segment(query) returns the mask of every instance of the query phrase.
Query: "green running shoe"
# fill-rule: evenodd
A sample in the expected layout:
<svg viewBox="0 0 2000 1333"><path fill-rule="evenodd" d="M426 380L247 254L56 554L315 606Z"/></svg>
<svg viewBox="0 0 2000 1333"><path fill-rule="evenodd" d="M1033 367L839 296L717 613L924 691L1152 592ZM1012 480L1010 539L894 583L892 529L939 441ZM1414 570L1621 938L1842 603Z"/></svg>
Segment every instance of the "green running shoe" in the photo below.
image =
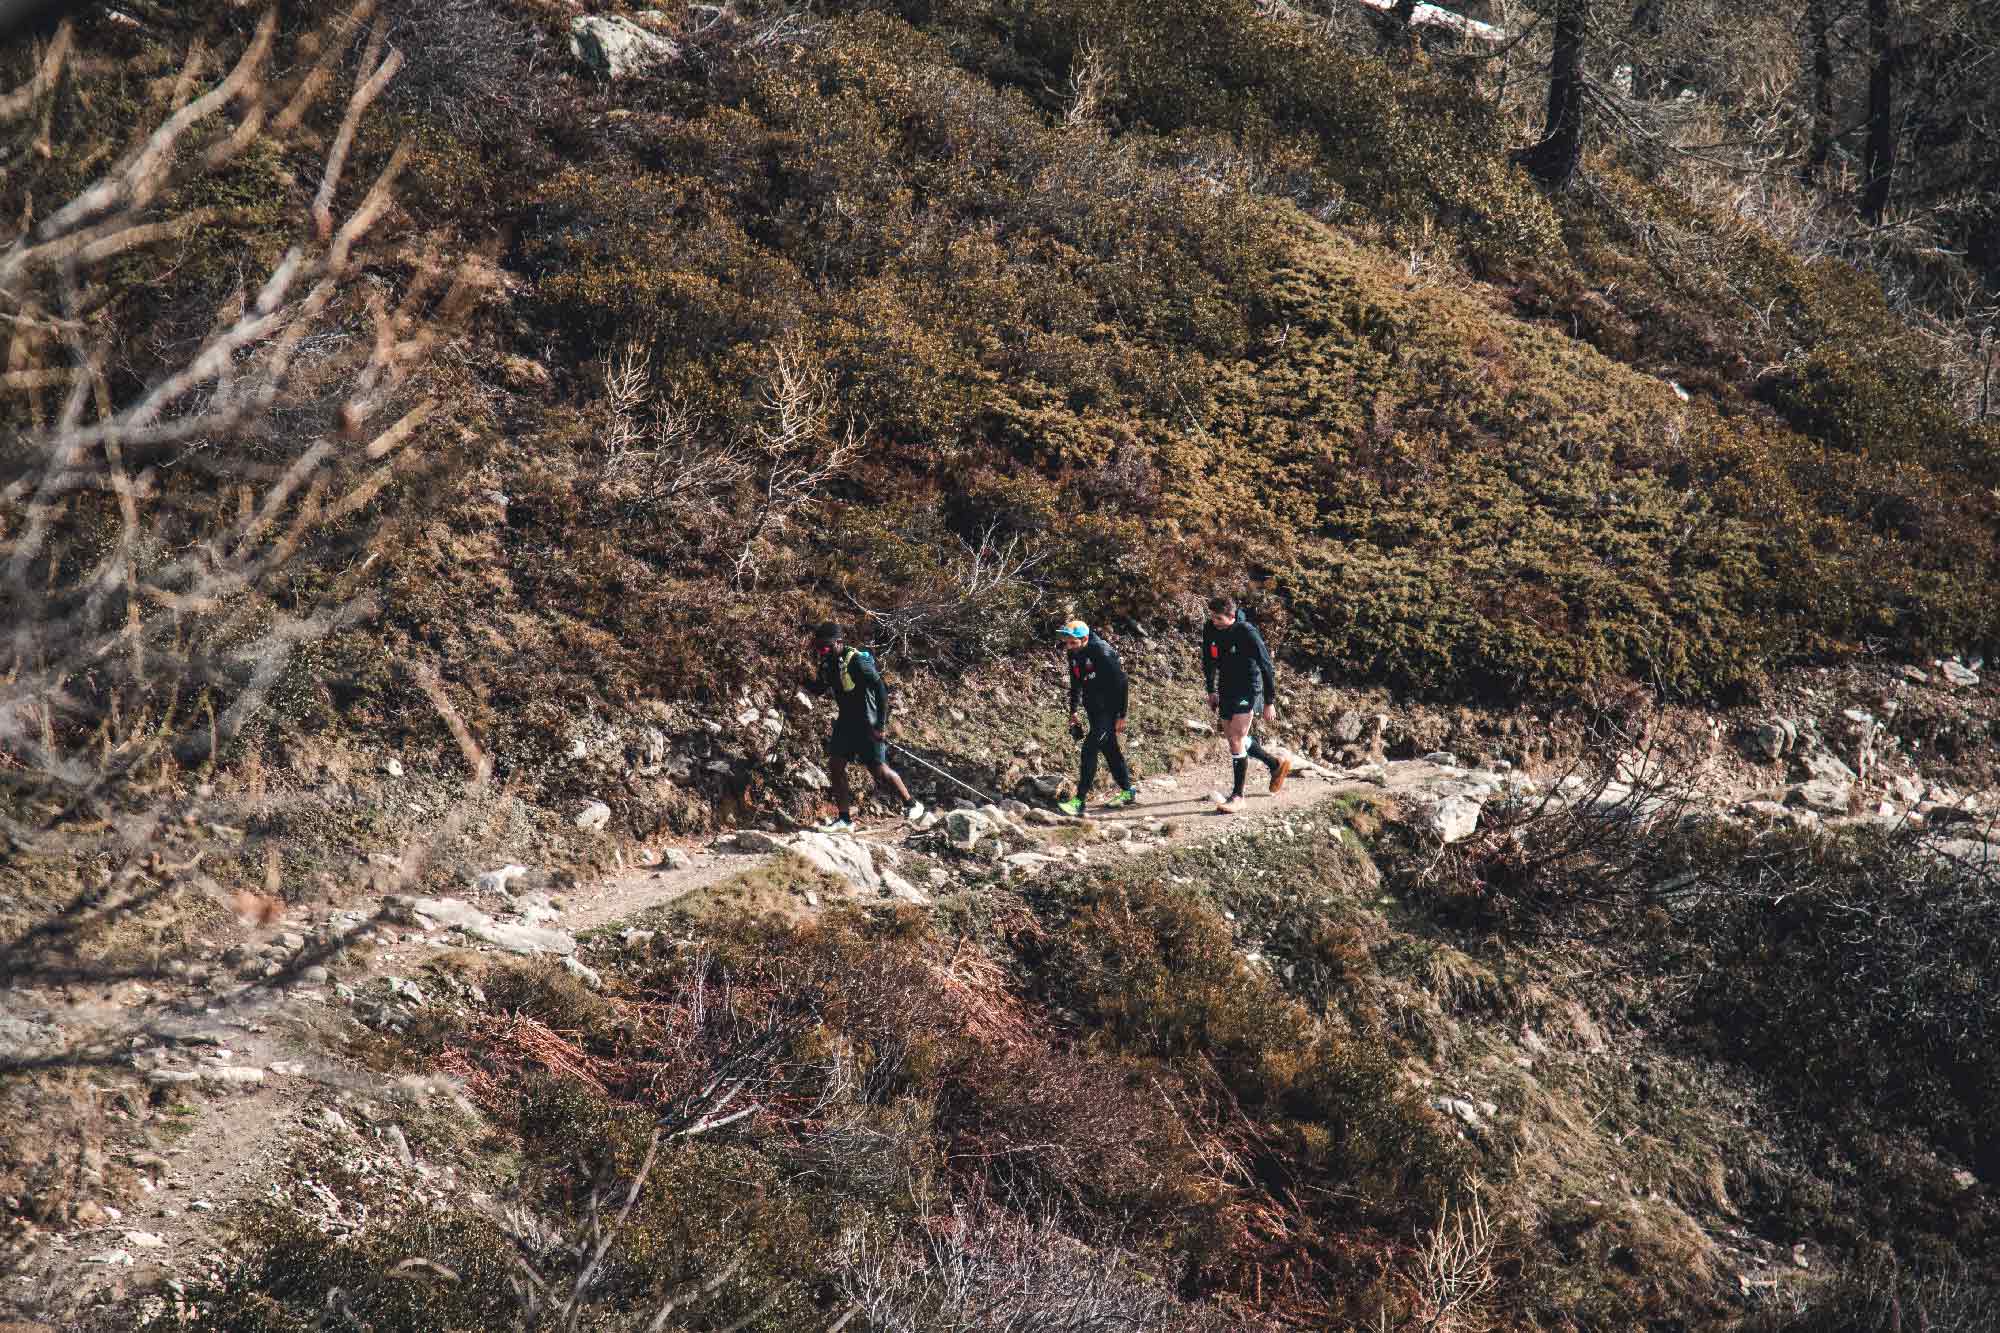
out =
<svg viewBox="0 0 2000 1333"><path fill-rule="evenodd" d="M1071 798L1057 803L1057 808L1062 814L1072 817L1080 816L1083 810L1083 801L1079 798Z"/></svg>
<svg viewBox="0 0 2000 1333"><path fill-rule="evenodd" d="M1107 809L1115 809L1136 804L1138 793L1136 788L1128 788L1116 794L1106 801L1103 808Z"/></svg>

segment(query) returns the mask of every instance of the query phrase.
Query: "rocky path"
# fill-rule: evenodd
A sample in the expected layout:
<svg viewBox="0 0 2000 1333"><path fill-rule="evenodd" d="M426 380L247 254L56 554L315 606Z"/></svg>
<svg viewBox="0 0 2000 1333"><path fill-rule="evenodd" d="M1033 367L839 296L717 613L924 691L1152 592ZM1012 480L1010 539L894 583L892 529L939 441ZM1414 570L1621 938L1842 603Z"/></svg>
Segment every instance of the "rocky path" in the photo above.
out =
<svg viewBox="0 0 2000 1333"><path fill-rule="evenodd" d="M839 898L917 902L1051 869L1133 856L1207 840L1350 791L1388 797L1441 842L1470 837L1497 795L1536 796L1536 783L1503 769L1468 771L1448 754L1335 770L1302 763L1281 792L1270 794L1262 768L1254 766L1243 814L1216 814L1212 794L1227 787L1229 768L1218 741L1208 757L1171 774L1142 777L1138 804L1071 820L1017 803L940 811L917 827L883 820L851 836L745 831L709 843L647 852L658 865L617 873L559 896L513 892L521 867L489 871L460 898L391 897L379 913L349 912L274 924L261 949L237 950L225 959L237 976L191 970L174 985L136 982L48 1006L51 1025L67 1034L98 1033L103 1049L126 1051L110 1066L167 1114L142 1117L105 1163L136 1176L138 1205L119 1214L91 1203L67 1234L45 1234L39 1253L0 1301L0 1321L52 1297L150 1287L222 1259L232 1204L276 1192L320 1210L330 1231L361 1224L341 1214L337 1195L297 1168L302 1144L313 1144L351 1169L397 1180L407 1195L447 1197L457 1184L414 1151L404 1125L459 1096L444 1080L387 1078L329 1053L360 1026L398 1028L444 997L427 965L443 949L551 957L594 986L590 958L620 946L615 938L580 944L577 936L682 901L791 854L804 857L846 888L795 905L802 914L831 908ZM1580 799L1616 802L1631 795L1628 785L1589 785L1574 777L1550 783ZM1745 793L1714 791L1704 801L1720 808ZM1813 818L1797 801L1771 817Z"/></svg>
<svg viewBox="0 0 2000 1333"><path fill-rule="evenodd" d="M1138 804L1072 821L1020 806L942 813L927 829L885 821L846 839L807 834L726 836L709 845L661 849L661 865L618 873L559 897L508 894L511 875L496 870L462 899L396 898L379 915L351 912L275 924L265 945L231 960L239 979L196 971L176 986L132 984L49 1007L54 1028L130 1048L118 1063L137 1074L136 1094L165 1107L99 1165L136 1177L137 1207L85 1206L79 1229L44 1235L38 1254L0 1304L0 1317L58 1300L155 1287L223 1260L232 1205L282 1190L290 1200L325 1192L324 1226L352 1224L315 1180L286 1174L302 1143L311 1141L375 1172L406 1175L410 1189L437 1188L400 1125L429 1102L456 1096L442 1081L389 1079L330 1054L328 1047L362 1015L373 1024L438 1000L424 966L442 947L553 957L586 979L592 976L576 934L667 905L798 850L849 873L855 899L902 895L918 901L965 883L1034 873L1046 864L1126 857L1211 838L1352 789L1435 803L1467 788L1466 776L1432 762L1408 761L1338 774L1302 764L1281 792L1270 794L1262 767L1254 768L1243 814L1215 814L1211 793L1227 787L1228 765L1219 755L1180 771L1142 779ZM918 889L889 868L927 850L957 870ZM979 824L991 839L986 855L954 855L947 846L954 822ZM1497 775L1481 775L1484 790L1497 790ZM278 975L239 980L263 968Z"/></svg>

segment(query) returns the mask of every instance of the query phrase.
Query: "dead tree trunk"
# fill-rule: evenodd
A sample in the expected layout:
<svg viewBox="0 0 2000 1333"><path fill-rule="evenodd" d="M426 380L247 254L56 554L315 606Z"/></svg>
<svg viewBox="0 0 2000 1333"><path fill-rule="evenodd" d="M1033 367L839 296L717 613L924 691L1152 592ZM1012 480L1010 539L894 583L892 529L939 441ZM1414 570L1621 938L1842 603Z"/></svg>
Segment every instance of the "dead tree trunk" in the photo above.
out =
<svg viewBox="0 0 2000 1333"><path fill-rule="evenodd" d="M1895 161L1896 138L1893 117L1893 83L1896 52L1891 25L1890 0L1869 0L1868 9L1871 68L1868 95L1868 133L1865 154L1865 179L1862 206L1863 217L1871 223L1880 223L1890 200Z"/></svg>
<svg viewBox="0 0 2000 1333"><path fill-rule="evenodd" d="M1585 81L1582 65L1588 26L1589 0L1557 0L1545 125L1542 140L1517 155L1517 160L1548 187L1561 190L1570 182L1580 163L1585 125Z"/></svg>
<svg viewBox="0 0 2000 1333"><path fill-rule="evenodd" d="M1828 10L1829 0L1809 0L1806 13L1810 60L1812 121L1810 147L1801 175L1806 184L1818 184L1824 177L1831 151L1834 130L1832 88L1834 73L1831 43L1831 20Z"/></svg>

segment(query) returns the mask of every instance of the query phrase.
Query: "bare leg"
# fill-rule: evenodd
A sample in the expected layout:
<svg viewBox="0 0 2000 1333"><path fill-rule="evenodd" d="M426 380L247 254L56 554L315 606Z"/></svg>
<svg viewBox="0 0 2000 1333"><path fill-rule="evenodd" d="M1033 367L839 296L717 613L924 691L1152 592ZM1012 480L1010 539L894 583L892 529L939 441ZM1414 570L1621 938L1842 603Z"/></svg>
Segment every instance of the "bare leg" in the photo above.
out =
<svg viewBox="0 0 2000 1333"><path fill-rule="evenodd" d="M894 792L900 799L905 808L913 803L909 791L897 772L884 762L871 765L870 770L878 786L883 789Z"/></svg>
<svg viewBox="0 0 2000 1333"><path fill-rule="evenodd" d="M850 815L853 808L853 797L848 776L847 759L829 756L829 765L832 793L837 815L845 817Z"/></svg>

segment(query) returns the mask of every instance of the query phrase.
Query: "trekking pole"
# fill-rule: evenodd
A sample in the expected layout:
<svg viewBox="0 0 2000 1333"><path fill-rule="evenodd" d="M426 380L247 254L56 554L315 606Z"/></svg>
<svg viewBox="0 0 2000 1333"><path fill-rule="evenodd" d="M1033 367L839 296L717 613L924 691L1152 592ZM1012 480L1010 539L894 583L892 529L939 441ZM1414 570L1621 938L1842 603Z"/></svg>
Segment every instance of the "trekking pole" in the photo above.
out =
<svg viewBox="0 0 2000 1333"><path fill-rule="evenodd" d="M998 804L996 799L966 783L897 743L888 742L889 748L979 798L986 804Z"/></svg>

